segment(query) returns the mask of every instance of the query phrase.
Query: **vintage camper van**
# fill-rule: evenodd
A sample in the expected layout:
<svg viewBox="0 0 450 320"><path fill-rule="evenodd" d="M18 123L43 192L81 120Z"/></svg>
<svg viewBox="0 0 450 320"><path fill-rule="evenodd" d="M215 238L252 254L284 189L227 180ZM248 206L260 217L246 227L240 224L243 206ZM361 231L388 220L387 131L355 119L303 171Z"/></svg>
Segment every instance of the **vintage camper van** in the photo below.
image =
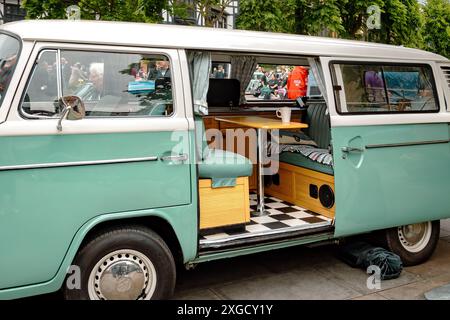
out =
<svg viewBox="0 0 450 320"><path fill-rule="evenodd" d="M360 42L290 35L146 24L76 21L24 21L0 26L0 299L11 299L62 290L66 299L162 299L172 296L176 280L176 264L189 268L199 263L290 246L338 240L351 235L376 232L378 238L407 265L419 264L431 256L439 238L439 220L450 216L450 61L436 54L408 48ZM314 97L299 93L295 100L280 94L292 69L303 66L314 79ZM264 66L269 96L266 100L244 92L259 66ZM229 72L223 79L212 78L211 64L223 64Z"/></svg>

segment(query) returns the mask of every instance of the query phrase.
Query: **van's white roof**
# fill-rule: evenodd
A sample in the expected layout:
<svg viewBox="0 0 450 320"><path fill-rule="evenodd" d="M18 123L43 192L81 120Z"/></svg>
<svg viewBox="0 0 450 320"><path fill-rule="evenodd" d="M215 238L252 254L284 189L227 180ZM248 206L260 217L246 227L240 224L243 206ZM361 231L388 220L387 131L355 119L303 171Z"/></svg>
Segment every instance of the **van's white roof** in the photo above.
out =
<svg viewBox="0 0 450 320"><path fill-rule="evenodd" d="M396 60L400 59L449 62L449 60L439 55L425 51L403 47L356 41L337 39L263 32L169 25L140 23L94 21L42 20L26 20L4 24L0 28L15 33L26 41L49 41L106 44L152 47L200 49L223 51L238 51L260 53L273 53L296 54L311 56L319 55L341 57L364 57Z"/></svg>

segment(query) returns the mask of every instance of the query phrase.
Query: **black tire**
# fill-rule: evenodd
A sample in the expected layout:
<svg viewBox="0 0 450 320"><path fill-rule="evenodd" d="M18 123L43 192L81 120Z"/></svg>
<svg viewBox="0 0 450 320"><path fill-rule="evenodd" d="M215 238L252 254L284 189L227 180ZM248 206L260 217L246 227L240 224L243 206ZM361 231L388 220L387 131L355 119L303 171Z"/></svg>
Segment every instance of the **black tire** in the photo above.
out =
<svg viewBox="0 0 450 320"><path fill-rule="evenodd" d="M173 256L169 248L160 236L150 229L140 226L127 226L108 229L103 231L98 234L82 248L78 252L73 263L80 268L81 279L80 284L80 289L69 289L65 282L63 286L64 297L68 300L87 300L91 299L89 293L88 284L93 268L109 254L123 250L132 250L142 255L143 259L147 258L151 263L153 268L143 267L143 271L153 269L152 274L156 274L156 285L152 286L152 294L148 293L147 299L157 300L170 298L173 294L176 280L176 268ZM139 258L133 262L140 263L143 262ZM145 283L152 283L148 279Z"/></svg>
<svg viewBox="0 0 450 320"><path fill-rule="evenodd" d="M428 260L434 252L439 240L440 226L440 220L429 222L422 224L416 224L419 225L428 225L424 228L431 228L429 235L422 238L424 239L421 245L413 250L412 246L410 250L407 249L408 245L406 240L403 234L405 226L392 228L384 230L384 242L387 249L399 255L402 260L404 266L412 266L420 264ZM402 242L405 243L403 246Z"/></svg>

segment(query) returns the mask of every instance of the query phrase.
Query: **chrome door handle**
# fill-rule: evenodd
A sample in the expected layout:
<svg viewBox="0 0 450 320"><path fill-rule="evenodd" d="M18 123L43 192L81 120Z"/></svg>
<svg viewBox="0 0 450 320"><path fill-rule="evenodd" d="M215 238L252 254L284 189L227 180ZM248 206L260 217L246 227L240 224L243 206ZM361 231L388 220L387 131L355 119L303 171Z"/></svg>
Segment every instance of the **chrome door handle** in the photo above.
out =
<svg viewBox="0 0 450 320"><path fill-rule="evenodd" d="M163 161L172 161L177 162L175 161L180 161L180 162L188 160L188 155L186 154L182 154L178 155L162 156L161 159Z"/></svg>
<svg viewBox="0 0 450 320"><path fill-rule="evenodd" d="M346 146L341 148L341 151L345 153L354 152L364 152L364 148L352 147L351 147Z"/></svg>
<svg viewBox="0 0 450 320"><path fill-rule="evenodd" d="M348 154L352 152L360 152L360 153L364 152L364 148L353 147L345 146L340 148L343 154L342 153L342 158L345 159L346 159Z"/></svg>

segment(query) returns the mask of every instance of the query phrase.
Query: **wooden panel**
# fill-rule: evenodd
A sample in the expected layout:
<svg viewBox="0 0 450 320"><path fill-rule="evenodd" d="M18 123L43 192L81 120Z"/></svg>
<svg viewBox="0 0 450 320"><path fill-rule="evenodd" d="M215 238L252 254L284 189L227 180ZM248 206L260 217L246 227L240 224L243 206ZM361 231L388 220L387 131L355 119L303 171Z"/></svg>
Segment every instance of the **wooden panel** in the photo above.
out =
<svg viewBox="0 0 450 320"><path fill-rule="evenodd" d="M309 127L307 124L298 122L282 123L280 119L267 118L258 116L232 116L228 117L216 117L216 121L234 124L239 126L255 128L268 129L301 129Z"/></svg>
<svg viewBox="0 0 450 320"><path fill-rule="evenodd" d="M266 193L304 208L331 218L334 218L335 212L335 205L329 209L322 206L319 199L315 199L310 196L310 184L316 185L319 189L321 185L326 184L330 186L334 193L334 176L303 168L284 163L280 163L280 186L273 185L265 188L265 193Z"/></svg>
<svg viewBox="0 0 450 320"><path fill-rule="evenodd" d="M241 177L236 180L237 185L235 187L211 188L211 179L202 179L199 181L200 203L200 229L211 228L250 222L250 209L249 200L248 177Z"/></svg>

